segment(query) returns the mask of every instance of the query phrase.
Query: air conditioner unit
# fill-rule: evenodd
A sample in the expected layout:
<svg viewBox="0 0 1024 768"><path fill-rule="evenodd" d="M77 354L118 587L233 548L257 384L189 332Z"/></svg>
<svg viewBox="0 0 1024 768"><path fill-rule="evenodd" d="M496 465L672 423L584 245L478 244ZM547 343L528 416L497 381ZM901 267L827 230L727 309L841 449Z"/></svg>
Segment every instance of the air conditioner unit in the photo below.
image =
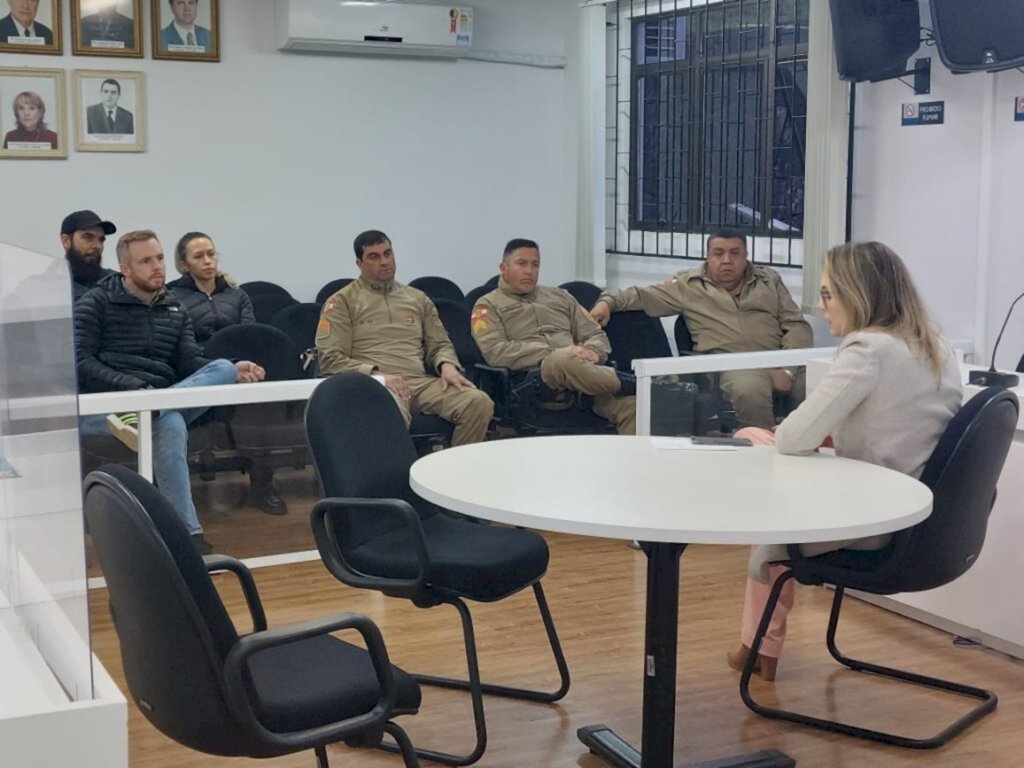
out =
<svg viewBox="0 0 1024 768"><path fill-rule="evenodd" d="M354 0L277 0L278 49L290 51L354 54L385 54L428 57L458 57L469 53L472 41L473 9L468 7L394 2L366 2Z"/></svg>

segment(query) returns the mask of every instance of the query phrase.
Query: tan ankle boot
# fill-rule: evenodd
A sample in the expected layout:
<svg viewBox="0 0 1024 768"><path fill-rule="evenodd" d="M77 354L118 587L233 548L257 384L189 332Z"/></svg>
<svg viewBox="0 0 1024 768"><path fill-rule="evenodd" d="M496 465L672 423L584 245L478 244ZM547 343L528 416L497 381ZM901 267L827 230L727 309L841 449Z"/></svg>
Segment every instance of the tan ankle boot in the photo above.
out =
<svg viewBox="0 0 1024 768"><path fill-rule="evenodd" d="M778 662L777 658L769 657L759 653L754 665L753 673L770 682L775 680ZM738 671L743 671L751 651L746 645L741 645L739 649L727 653L727 661L730 667Z"/></svg>

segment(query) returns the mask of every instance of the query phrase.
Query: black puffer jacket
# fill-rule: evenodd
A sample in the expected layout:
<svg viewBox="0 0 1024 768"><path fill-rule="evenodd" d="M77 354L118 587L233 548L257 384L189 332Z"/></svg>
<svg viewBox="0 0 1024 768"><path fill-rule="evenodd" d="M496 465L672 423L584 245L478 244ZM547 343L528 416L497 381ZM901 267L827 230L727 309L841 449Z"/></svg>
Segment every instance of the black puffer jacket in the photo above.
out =
<svg viewBox="0 0 1024 768"><path fill-rule="evenodd" d="M94 392L150 388L165 388L187 377L208 363L195 341L190 318L179 302L166 291L152 305L146 305L125 289L121 275L115 274L102 279L76 303L75 309L76 353L79 384L81 392Z"/></svg>
<svg viewBox="0 0 1024 768"><path fill-rule="evenodd" d="M213 295L209 296L199 289L191 276L185 276L167 284L167 288L188 312L191 318L195 337L198 344L204 345L213 334L225 327L233 325L256 322L251 301L244 290L231 286L223 276L217 275Z"/></svg>

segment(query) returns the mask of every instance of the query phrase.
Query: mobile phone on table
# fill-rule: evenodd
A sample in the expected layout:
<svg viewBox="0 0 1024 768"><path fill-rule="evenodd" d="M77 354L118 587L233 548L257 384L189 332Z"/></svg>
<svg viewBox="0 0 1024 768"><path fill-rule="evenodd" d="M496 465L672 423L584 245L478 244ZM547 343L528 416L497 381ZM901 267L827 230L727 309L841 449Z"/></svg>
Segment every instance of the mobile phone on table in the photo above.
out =
<svg viewBox="0 0 1024 768"><path fill-rule="evenodd" d="M704 436L695 436L690 439L694 445L700 445L739 446L752 446L751 440L747 438L726 437Z"/></svg>

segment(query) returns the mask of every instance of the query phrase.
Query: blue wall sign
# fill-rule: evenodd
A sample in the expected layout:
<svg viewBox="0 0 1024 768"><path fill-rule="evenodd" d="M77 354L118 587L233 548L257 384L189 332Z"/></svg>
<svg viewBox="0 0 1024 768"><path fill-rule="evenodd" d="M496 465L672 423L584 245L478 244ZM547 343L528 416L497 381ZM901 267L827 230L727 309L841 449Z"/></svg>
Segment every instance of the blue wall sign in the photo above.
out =
<svg viewBox="0 0 1024 768"><path fill-rule="evenodd" d="M1015 121L1024 122L1024 95L1015 99Z"/></svg>
<svg viewBox="0 0 1024 768"><path fill-rule="evenodd" d="M902 104L902 125L907 126L937 124L944 124L944 101L933 101L935 102L907 103Z"/></svg>

